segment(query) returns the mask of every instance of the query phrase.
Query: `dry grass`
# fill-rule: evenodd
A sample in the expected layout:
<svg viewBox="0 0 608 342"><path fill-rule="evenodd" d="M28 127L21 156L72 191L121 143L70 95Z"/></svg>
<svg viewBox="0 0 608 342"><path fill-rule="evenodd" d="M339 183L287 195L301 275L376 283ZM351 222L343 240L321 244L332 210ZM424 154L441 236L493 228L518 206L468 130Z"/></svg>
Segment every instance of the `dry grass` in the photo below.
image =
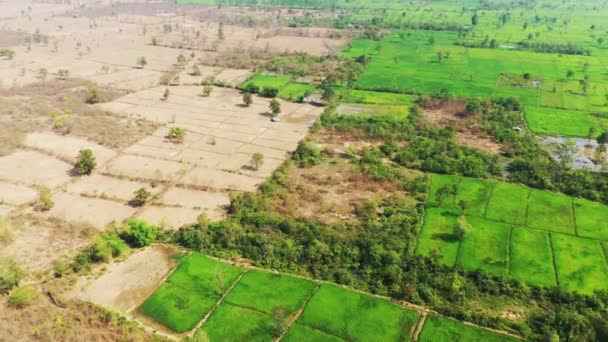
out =
<svg viewBox="0 0 608 342"><path fill-rule="evenodd" d="M0 91L0 105L4 109L0 115L0 134L3 138L0 142L0 155L5 155L10 153L20 146L23 141L25 134L30 132L52 130L61 134L68 134L85 138L111 148L122 148L130 145L157 129L157 124L141 119L132 119L102 110L86 103L90 87L94 87L92 83L81 80L73 79L64 81L56 80L41 82L17 88ZM100 94L104 101L110 101L124 94L118 91L103 89Z"/></svg>

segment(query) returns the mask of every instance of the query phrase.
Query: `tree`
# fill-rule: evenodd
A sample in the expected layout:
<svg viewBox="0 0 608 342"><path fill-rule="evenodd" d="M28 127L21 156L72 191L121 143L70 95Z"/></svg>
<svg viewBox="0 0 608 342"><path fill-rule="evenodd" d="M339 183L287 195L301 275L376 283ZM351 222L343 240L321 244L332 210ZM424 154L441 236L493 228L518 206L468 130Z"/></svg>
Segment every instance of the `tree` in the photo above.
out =
<svg viewBox="0 0 608 342"><path fill-rule="evenodd" d="M203 96L207 97L210 96L210 95L213 90L213 86L209 84L203 86Z"/></svg>
<svg viewBox="0 0 608 342"><path fill-rule="evenodd" d="M600 45L602 45L604 42L605 41L603 37L599 37L598 39L597 37L597 43Z"/></svg>
<svg viewBox="0 0 608 342"><path fill-rule="evenodd" d="M170 94L170 92L169 88L166 88L163 94L162 99L164 101L165 101L169 98Z"/></svg>
<svg viewBox="0 0 608 342"><path fill-rule="evenodd" d="M608 132L604 132L598 136L597 140L598 144L608 144Z"/></svg>
<svg viewBox="0 0 608 342"><path fill-rule="evenodd" d="M96 159L91 149L84 149L80 150L76 160L75 167L76 172L81 175L90 175L93 170L96 166Z"/></svg>
<svg viewBox="0 0 608 342"><path fill-rule="evenodd" d="M443 51L439 51L437 52L438 62L441 63L442 63L444 57L444 53Z"/></svg>
<svg viewBox="0 0 608 342"><path fill-rule="evenodd" d="M146 58L144 56L137 58L137 65L141 68L143 68L148 64Z"/></svg>
<svg viewBox="0 0 608 342"><path fill-rule="evenodd" d="M133 206L140 207L145 205L150 198L152 194L145 188L141 188L134 192L134 198L129 203Z"/></svg>
<svg viewBox="0 0 608 342"><path fill-rule="evenodd" d="M476 13L475 12L471 18L471 24L474 26L478 24L478 14Z"/></svg>
<svg viewBox="0 0 608 342"><path fill-rule="evenodd" d="M274 99L270 101L269 107L273 116L276 116L280 114L281 112L281 104L275 99Z"/></svg>
<svg viewBox="0 0 608 342"><path fill-rule="evenodd" d="M445 200L450 196L455 194L454 187L449 185L444 185L438 189L436 193L436 201L438 205L438 206L442 206Z"/></svg>
<svg viewBox="0 0 608 342"><path fill-rule="evenodd" d="M251 163L256 171L263 165L264 157L264 155L263 154L258 152L259 153L254 153L252 156Z"/></svg>
<svg viewBox="0 0 608 342"><path fill-rule="evenodd" d="M459 241L463 241L470 231L470 226L465 216L461 215L457 220L457 222L455 226L455 230L454 234Z"/></svg>
<svg viewBox="0 0 608 342"><path fill-rule="evenodd" d="M586 95L588 91L589 83L587 79L578 80L581 87L582 92Z"/></svg>
<svg viewBox="0 0 608 342"><path fill-rule="evenodd" d="M253 104L252 94L247 92L243 94L243 104L247 107L251 106L252 102Z"/></svg>
<svg viewBox="0 0 608 342"><path fill-rule="evenodd" d="M572 76L573 78L575 74L573 70L568 70L566 74L566 76L568 80L572 78Z"/></svg>
<svg viewBox="0 0 608 342"><path fill-rule="evenodd" d="M37 208L41 211L46 211L51 210L55 203L52 199L52 197L51 190L45 187L40 187L38 190L39 194L38 199L38 203Z"/></svg>
<svg viewBox="0 0 608 342"><path fill-rule="evenodd" d="M429 37L428 41L430 45L433 45L434 44L436 40L435 40L434 36L430 36L432 37Z"/></svg>
<svg viewBox="0 0 608 342"><path fill-rule="evenodd" d="M530 80L531 76L531 74L527 72L523 74L523 78L526 80Z"/></svg>
<svg viewBox="0 0 608 342"><path fill-rule="evenodd" d="M460 200L458 203L458 207L459 207L462 213L462 215L465 215L467 210L470 208L470 202L465 200Z"/></svg>
<svg viewBox="0 0 608 342"><path fill-rule="evenodd" d="M182 143L185 137L186 132L183 128L179 127L170 127L169 131L165 137L169 140L175 143Z"/></svg>
<svg viewBox="0 0 608 342"><path fill-rule="evenodd" d="M564 143L559 144L556 148L555 152L559 160L559 164L562 170L565 170L571 168L576 156L578 152L578 148L575 141L569 137Z"/></svg>

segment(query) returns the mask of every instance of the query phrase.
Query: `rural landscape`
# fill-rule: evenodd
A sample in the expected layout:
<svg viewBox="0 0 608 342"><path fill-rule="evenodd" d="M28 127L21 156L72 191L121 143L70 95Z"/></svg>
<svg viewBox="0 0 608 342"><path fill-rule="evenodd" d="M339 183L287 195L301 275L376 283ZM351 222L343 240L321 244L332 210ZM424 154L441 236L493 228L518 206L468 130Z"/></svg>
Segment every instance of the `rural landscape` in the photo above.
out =
<svg viewBox="0 0 608 342"><path fill-rule="evenodd" d="M608 342L608 1L599 0L0 0L0 341L382 341Z"/></svg>

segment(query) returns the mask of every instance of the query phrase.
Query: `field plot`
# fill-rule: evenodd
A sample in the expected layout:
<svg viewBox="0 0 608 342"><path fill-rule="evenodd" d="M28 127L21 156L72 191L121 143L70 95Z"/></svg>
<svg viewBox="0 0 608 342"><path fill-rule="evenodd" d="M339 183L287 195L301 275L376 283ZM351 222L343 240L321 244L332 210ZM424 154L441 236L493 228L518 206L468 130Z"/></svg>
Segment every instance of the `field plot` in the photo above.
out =
<svg viewBox="0 0 608 342"><path fill-rule="evenodd" d="M273 317L248 308L226 304L221 304L213 313L202 329L210 339L212 341L272 341L280 334L281 325L279 321Z"/></svg>
<svg viewBox="0 0 608 342"><path fill-rule="evenodd" d="M557 286L556 275L552 259L553 255L548 233L543 231L532 230L523 228L513 228L511 240L511 275L520 281L539 286Z"/></svg>
<svg viewBox="0 0 608 342"><path fill-rule="evenodd" d="M518 339L470 326L454 320L436 316L429 316L426 320L419 336L418 341L423 342L462 342L473 341L496 342L513 342L518 341Z"/></svg>
<svg viewBox="0 0 608 342"><path fill-rule="evenodd" d="M602 74L604 70L600 57L590 56L580 56L552 53L538 53L518 50L470 48L454 45L458 40L457 32L409 31L390 34L382 41L357 39L343 52L344 56L354 57L365 55L371 58L368 68L355 85L356 89L405 93L435 94L444 89L457 96L468 97L516 97L524 104L529 126L534 132L580 136L585 136L589 128L593 127L600 131L608 126L606 118L608 107L601 99L604 95L608 80L602 76L589 81L588 89L583 91L579 85L580 75ZM578 77L565 77L568 68L577 73ZM530 76L526 79L522 78L525 73ZM447 57L438 59L439 54Z"/></svg>
<svg viewBox="0 0 608 342"><path fill-rule="evenodd" d="M458 216L444 208L427 208L424 225L421 232L417 246L417 253L429 256L438 255L441 262L447 265L455 265L457 260L459 246L459 242L455 228Z"/></svg>
<svg viewBox="0 0 608 342"><path fill-rule="evenodd" d="M566 196L545 191L532 190L529 200L528 216L527 225L532 228L540 228L538 229L548 228L553 231L571 234L575 234L574 224L574 215L572 203L572 199Z"/></svg>
<svg viewBox="0 0 608 342"><path fill-rule="evenodd" d="M288 342L339 342L344 340L337 337L306 326L305 324L294 323L282 340Z"/></svg>
<svg viewBox="0 0 608 342"><path fill-rule="evenodd" d="M508 261L509 238L511 231L511 227L505 224L494 222L472 217L468 217L469 224L473 227L461 244L458 259L459 264L465 269L469 270L484 269L496 274L507 275L509 266Z"/></svg>
<svg viewBox="0 0 608 342"><path fill-rule="evenodd" d="M98 165L102 165L115 156L116 152L103 146L88 141L84 139L73 137L62 136L51 133L39 132L28 134L25 141L25 145L29 147L44 151L46 153L56 156L61 159L74 164L79 151L85 149L90 149L95 156Z"/></svg>
<svg viewBox="0 0 608 342"><path fill-rule="evenodd" d="M213 306L241 273L241 269L227 264L215 261L199 254L194 253L181 262L178 267L161 287L156 290L144 303L140 308L141 312L151 317L158 322L170 328L174 331L180 333L191 330Z"/></svg>
<svg viewBox="0 0 608 342"><path fill-rule="evenodd" d="M577 232L580 236L608 241L608 206L599 203L581 199L575 199L574 204L576 215Z"/></svg>
<svg viewBox="0 0 608 342"><path fill-rule="evenodd" d="M462 178L459 184L458 191L455 197L455 203L459 203L461 201L465 201L469 203L469 207L467 210L468 215L484 217L493 189L495 183L486 181L469 178Z"/></svg>
<svg viewBox="0 0 608 342"><path fill-rule="evenodd" d="M364 341L376 340L389 341L399 341L408 340L418 317L418 312L406 310L390 302L354 292L332 285L322 285L309 302L298 321L300 323L347 340Z"/></svg>
<svg viewBox="0 0 608 342"><path fill-rule="evenodd" d="M0 179L19 184L25 184L33 186L44 186L50 188L54 188L70 180L72 166L54 158L41 153L30 151L18 151L14 153L0 158Z"/></svg>
<svg viewBox="0 0 608 342"><path fill-rule="evenodd" d="M290 315L296 312L303 304L305 300L312 292L317 285L313 282L288 276L257 271L249 271L224 300L228 303L248 308L275 316Z"/></svg>
<svg viewBox="0 0 608 342"><path fill-rule="evenodd" d="M566 235L558 234L552 234L552 244L554 250L559 284L566 289L583 293L590 293L596 290L604 290L608 288L608 266L607 261L603 253L601 244L597 241L585 239L576 239Z"/></svg>
<svg viewBox="0 0 608 342"><path fill-rule="evenodd" d="M125 261L109 265L109 270L99 277L94 279L83 278L79 280L71 294L73 297L115 309L123 313L128 313L142 303L154 290L163 277L167 275L175 265L170 256L176 251L172 248L158 245L147 248L132 255Z"/></svg>
<svg viewBox="0 0 608 342"><path fill-rule="evenodd" d="M497 183L494 187L491 198L487 207L486 218L519 225L525 225L527 216L528 198L530 193L530 189L517 185L505 183Z"/></svg>

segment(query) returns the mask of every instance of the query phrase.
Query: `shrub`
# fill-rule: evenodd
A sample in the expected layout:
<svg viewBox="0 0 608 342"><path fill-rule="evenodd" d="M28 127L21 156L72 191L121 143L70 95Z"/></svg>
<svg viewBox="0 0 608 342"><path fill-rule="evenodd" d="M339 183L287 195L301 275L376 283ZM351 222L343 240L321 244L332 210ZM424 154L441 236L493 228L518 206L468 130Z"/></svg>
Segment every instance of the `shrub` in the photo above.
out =
<svg viewBox="0 0 608 342"><path fill-rule="evenodd" d="M152 194L145 188L140 188L140 189L134 192L134 197L131 201L131 205L140 207L141 206L145 205L151 196Z"/></svg>
<svg viewBox="0 0 608 342"><path fill-rule="evenodd" d="M75 167L76 172L81 175L89 175L97 165L95 156L93 154L92 150L88 149L80 150L78 156L76 160Z"/></svg>
<svg viewBox="0 0 608 342"><path fill-rule="evenodd" d="M0 293L8 293L11 289L19 284L24 275L23 271L16 263L12 258L6 257L0 257Z"/></svg>
<svg viewBox="0 0 608 342"><path fill-rule="evenodd" d="M250 107L253 102L252 96L251 93L247 92L243 94L243 102L246 107Z"/></svg>
<svg viewBox="0 0 608 342"><path fill-rule="evenodd" d="M171 127L166 137L169 140L176 143L180 143L183 142L186 133L184 129L179 127Z"/></svg>
<svg viewBox="0 0 608 342"><path fill-rule="evenodd" d="M108 261L112 258L115 258L119 256L127 249L127 245L117 234L109 233L105 233L100 236L96 237L90 249L90 258L92 262L104 262Z"/></svg>
<svg viewBox="0 0 608 342"><path fill-rule="evenodd" d="M263 88L261 92L261 95L265 97L273 98L277 96L279 92L278 88L272 87L265 87L267 88Z"/></svg>
<svg viewBox="0 0 608 342"><path fill-rule="evenodd" d="M208 84L203 86L203 96L207 97L210 96L210 95L213 90L213 86Z"/></svg>
<svg viewBox="0 0 608 342"><path fill-rule="evenodd" d="M102 96L97 87L91 86L88 90L88 94L86 99L86 103L90 104L94 104L102 102L103 100Z"/></svg>
<svg viewBox="0 0 608 342"><path fill-rule="evenodd" d="M322 154L320 149L315 146L311 143L307 142L301 142L298 146L294 152L292 157L294 161L296 161L299 167L308 167L320 164L322 160Z"/></svg>
<svg viewBox="0 0 608 342"><path fill-rule="evenodd" d="M51 190L45 187L41 187L39 188L38 209L42 211L47 211L51 209L54 205L55 204L52 198Z"/></svg>
<svg viewBox="0 0 608 342"><path fill-rule="evenodd" d="M31 304L33 300L37 299L40 295L39 291L35 288L31 286L24 286L16 289L8 296L7 301L10 305L19 308L26 306Z"/></svg>
<svg viewBox="0 0 608 342"><path fill-rule="evenodd" d="M270 102L269 107L273 115L275 116L281 113L281 104L275 99L274 99Z"/></svg>
<svg viewBox="0 0 608 342"><path fill-rule="evenodd" d="M154 226L148 224L144 221L135 219L127 220L127 227L122 237L127 243L133 247L141 248L149 245L157 239L158 233L158 228Z"/></svg>
<svg viewBox="0 0 608 342"><path fill-rule="evenodd" d="M255 94L259 93L259 88L257 85L250 83L244 87L244 91L247 93Z"/></svg>
<svg viewBox="0 0 608 342"><path fill-rule="evenodd" d="M251 163L253 166L255 170L259 170L259 169L263 164L264 159L264 155L263 154L258 152L259 153L254 153L252 156Z"/></svg>

